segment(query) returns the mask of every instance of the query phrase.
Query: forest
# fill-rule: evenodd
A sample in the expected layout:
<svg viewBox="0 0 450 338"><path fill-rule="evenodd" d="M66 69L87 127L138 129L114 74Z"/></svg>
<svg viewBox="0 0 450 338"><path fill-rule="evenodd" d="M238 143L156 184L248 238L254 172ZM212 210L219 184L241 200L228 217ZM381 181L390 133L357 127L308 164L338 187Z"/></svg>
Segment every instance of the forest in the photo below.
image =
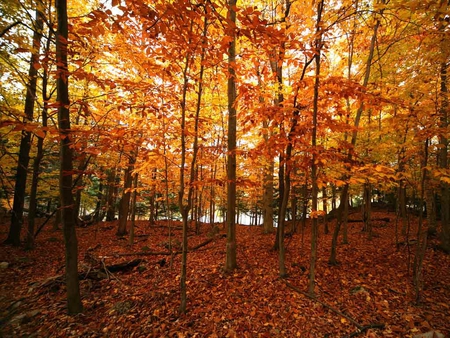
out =
<svg viewBox="0 0 450 338"><path fill-rule="evenodd" d="M54 0L0 0L0 337L399 337L428 338L450 336L450 222L449 107L448 70L450 63L450 0Z"/></svg>

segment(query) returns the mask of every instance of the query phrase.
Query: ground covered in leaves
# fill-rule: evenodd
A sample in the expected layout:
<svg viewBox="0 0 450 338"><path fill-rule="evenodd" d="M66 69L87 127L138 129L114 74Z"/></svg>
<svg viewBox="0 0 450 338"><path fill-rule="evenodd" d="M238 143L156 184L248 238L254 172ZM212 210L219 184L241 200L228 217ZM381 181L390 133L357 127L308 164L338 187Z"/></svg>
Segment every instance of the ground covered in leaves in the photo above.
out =
<svg viewBox="0 0 450 338"><path fill-rule="evenodd" d="M278 277L278 254L272 250L275 235L264 235L259 227L237 226L239 268L234 273L226 274L222 269L225 258L226 239L223 228L211 241L188 254L188 312L182 315L178 314L179 292L180 255L168 256L169 231L165 222L152 227L145 221L138 221L135 245L129 246L127 238L115 237L117 222L102 223L85 228L78 228L80 274L88 277L80 281L84 313L73 317L66 315L65 288L62 276L64 269L64 245L61 231L52 231L49 226L37 238L36 249L32 251L0 245L0 262L8 262L0 270L0 337L271 337L411 337L418 333L434 330L450 336L450 257L435 249L437 239L430 238L424 261L422 302L416 305L411 265L414 259L415 245L404 243L397 248L395 244L395 214L374 213L373 218L390 217L390 223L374 222L375 237L369 242L366 233L361 232L361 223L349 223L349 245L339 244L338 253L339 266L327 265L332 234L324 234L322 225L320 230L317 272L317 302L306 297L309 263L309 230L286 239L288 278L283 280ZM200 235L189 234L189 248L195 248L212 237L211 226L204 224ZM103 267L132 261L139 263L127 271L107 272ZM177 227L172 230L174 251L178 250L182 231ZM361 325L383 324L385 328L370 328L359 335L357 326L349 318ZM1 226L0 239L3 243L9 226L6 219ZM319 302L324 303L347 316L341 316ZM410 239L415 233L413 219ZM301 291L295 291L286 282Z"/></svg>

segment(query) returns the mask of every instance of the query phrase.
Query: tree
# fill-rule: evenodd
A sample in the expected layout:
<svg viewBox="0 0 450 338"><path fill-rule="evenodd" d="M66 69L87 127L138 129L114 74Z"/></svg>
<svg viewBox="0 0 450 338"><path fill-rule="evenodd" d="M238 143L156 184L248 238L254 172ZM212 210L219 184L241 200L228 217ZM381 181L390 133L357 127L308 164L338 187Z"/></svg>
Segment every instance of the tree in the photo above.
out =
<svg viewBox="0 0 450 338"><path fill-rule="evenodd" d="M14 199L11 217L11 223L8 236L5 242L16 246L20 246L20 235L22 227L26 185L28 168L30 156L29 155L31 147L31 131L24 128L22 134L19 151L19 155L15 180ZM44 17L42 5L39 0L36 4L36 17L33 38L32 53L29 65L28 78L29 82L27 86L24 111L25 119L25 123L33 122L34 109L36 98L36 93L38 69L41 41L41 37L44 21Z"/></svg>
<svg viewBox="0 0 450 338"><path fill-rule="evenodd" d="M68 29L67 0L57 0L56 4L57 16L56 49L57 71L57 81L58 124L60 135L60 189L63 229L65 245L67 304L68 313L72 315L82 312L83 308L80 293L78 273L78 245L75 226L76 222L74 211L74 202L72 190L73 186L72 174L73 172L73 156L71 147L70 130L70 121L68 79L69 75L67 58L68 52Z"/></svg>
<svg viewBox="0 0 450 338"><path fill-rule="evenodd" d="M313 108L312 131L311 143L312 149L311 177L312 181L312 206L311 245L310 267L308 292L310 296L314 297L315 293L315 278L317 255L318 216L317 212L318 208L318 188L317 179L318 171L316 147L317 145L317 128L318 124L317 120L318 114L319 88L320 84L321 66L322 40L323 31L322 24L322 16L324 4L323 0L317 3L317 18L316 29L315 52L315 74L314 91Z"/></svg>
<svg viewBox="0 0 450 338"><path fill-rule="evenodd" d="M237 96L235 64L236 60L236 0L228 0L228 12L227 16L228 22L228 35L230 39L228 50L228 128L227 151L227 233L226 254L225 271L231 271L237 267L236 254L237 247L236 240L236 161L236 140L237 118L236 100Z"/></svg>
<svg viewBox="0 0 450 338"><path fill-rule="evenodd" d="M450 1L441 0L439 4L439 8L435 18L438 20L438 30L439 34L441 55L440 68L440 104L439 115L440 113L439 125L442 130L448 130L449 122L449 110L448 73L448 69L450 61L450 53L448 40L445 35L449 25L448 15L444 17L443 13L447 13L450 5ZM441 195L441 221L442 225L441 240L441 247L450 254L450 179L441 179L440 185ZM448 137L444 131L439 136L440 149L438 157L439 166L443 171L448 170L449 165L448 156L448 152L449 142Z"/></svg>

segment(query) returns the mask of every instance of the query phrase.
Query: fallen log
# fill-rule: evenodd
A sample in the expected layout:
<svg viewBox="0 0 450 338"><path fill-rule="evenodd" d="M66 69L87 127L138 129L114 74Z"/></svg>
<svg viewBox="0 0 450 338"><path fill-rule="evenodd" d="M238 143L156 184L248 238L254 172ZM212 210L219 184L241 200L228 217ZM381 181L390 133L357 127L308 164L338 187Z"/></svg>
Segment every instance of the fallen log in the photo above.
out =
<svg viewBox="0 0 450 338"><path fill-rule="evenodd" d="M171 251L173 252L167 251L160 251L156 252L150 251L144 251L132 253L119 253L114 255L119 256L144 256L163 255L168 256L181 254L183 250L178 250L176 251ZM202 247L203 247L212 242L215 238L213 237L191 248L188 248L188 253L191 252L195 251Z"/></svg>
<svg viewBox="0 0 450 338"><path fill-rule="evenodd" d="M388 218L376 218L374 219L369 220L371 221L375 221L386 222L386 223L390 222L390 219ZM361 219L348 219L347 222L350 223L362 223L365 221Z"/></svg>
<svg viewBox="0 0 450 338"><path fill-rule="evenodd" d="M77 274L80 280L92 279L93 280L100 280L107 279L112 272L125 272L130 270L134 267L138 266L143 260L141 259L134 259L133 261L109 265L104 265L103 267L95 268L90 268L86 271L82 271ZM54 285L63 284L65 280L65 273L60 275L50 277L41 282L36 283L32 284L31 288L42 287L50 287Z"/></svg>
<svg viewBox="0 0 450 338"><path fill-rule="evenodd" d="M120 263L107 266L106 267L107 270L111 272L124 272L128 271L137 266L144 260L141 259L134 259L133 261Z"/></svg>

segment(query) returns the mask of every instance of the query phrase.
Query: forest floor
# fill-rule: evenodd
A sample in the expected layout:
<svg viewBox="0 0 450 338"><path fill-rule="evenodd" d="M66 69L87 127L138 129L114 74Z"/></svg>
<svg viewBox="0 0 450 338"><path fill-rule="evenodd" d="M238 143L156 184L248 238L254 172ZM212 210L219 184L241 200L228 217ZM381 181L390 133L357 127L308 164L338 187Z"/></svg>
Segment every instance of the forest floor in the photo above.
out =
<svg viewBox="0 0 450 338"><path fill-rule="evenodd" d="M339 239L338 254L339 266L328 266L328 261L332 234L324 234L322 224L320 228L316 282L317 301L307 297L308 282L310 249L309 230L287 239L286 264L289 275L285 280L278 277L278 253L272 250L275 234L264 235L259 227L237 226L238 247L237 252L238 269L229 275L223 272L226 246L226 236L215 236L212 241L188 254L187 287L188 293L187 314L179 315L180 254L174 255L172 265L170 256L150 254L155 252L166 253L169 230L164 222L152 227L145 221L137 222L135 245L129 246L127 238L116 238L117 222L106 222L85 228L78 228L80 274L91 277L80 281L84 313L72 317L66 314L65 286L61 275L64 271L64 245L61 231L52 231L50 225L38 235L35 249L31 251L0 244L0 262L9 262L8 267L0 268L0 337L346 337L408 337L434 330L450 337L450 257L436 249L437 240L430 237L423 264L423 289L420 303L416 304L412 273L412 267L416 246L403 243L397 248L395 242L395 213L373 213L374 218L391 218L389 223L374 221L374 238L369 241L361 223L349 223L349 245L343 245ZM138 266L124 272L118 271L105 276L103 266L136 260L142 259ZM200 235L190 234L188 247L192 248L212 238L208 234L212 226L204 224ZM182 233L177 227L173 232L174 249L178 249ZM6 239L8 225L6 220L0 227L0 242ZM416 221L411 219L410 238L415 238ZM366 328L372 324L383 324L384 328ZM324 303L346 315L341 315L320 303ZM95 280L92 271L97 273L99 280ZM355 214L350 216L357 219L361 215ZM287 282L302 292L295 291ZM332 231L334 221L329 225Z"/></svg>

